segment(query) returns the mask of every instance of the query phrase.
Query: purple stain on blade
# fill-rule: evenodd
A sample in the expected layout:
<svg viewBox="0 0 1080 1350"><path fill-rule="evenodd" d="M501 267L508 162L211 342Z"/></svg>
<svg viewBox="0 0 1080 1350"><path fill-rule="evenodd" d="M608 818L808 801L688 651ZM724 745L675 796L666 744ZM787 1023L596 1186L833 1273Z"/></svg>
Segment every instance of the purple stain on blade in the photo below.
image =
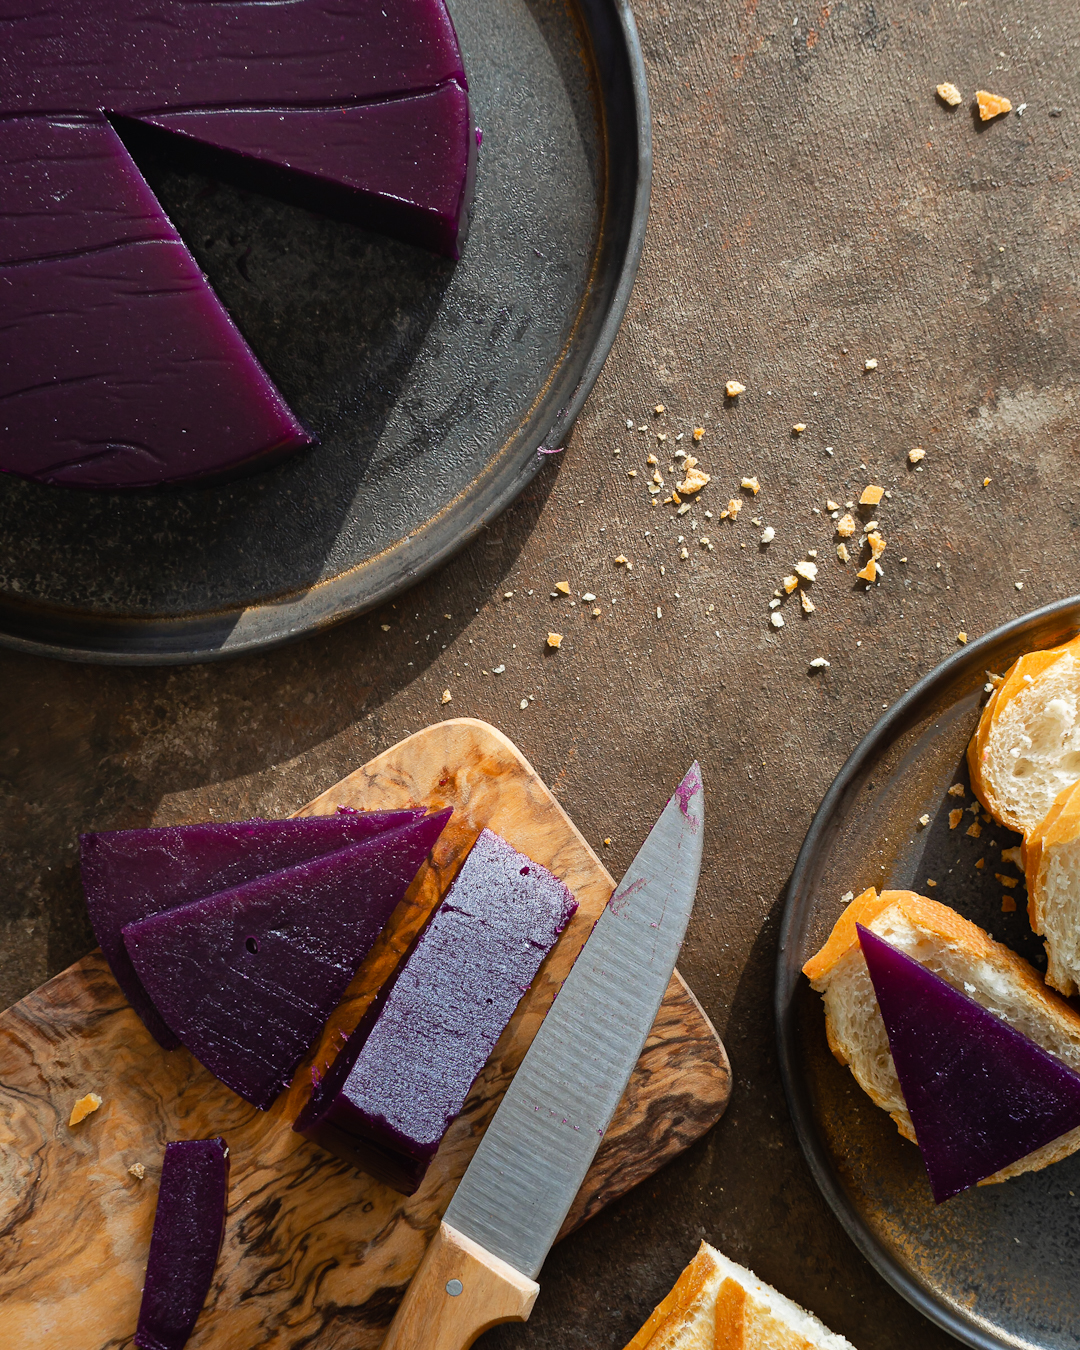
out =
<svg viewBox="0 0 1080 1350"><path fill-rule="evenodd" d="M556 447L550 447L541 445L538 449L537 453L543 455L553 455L562 453L565 447L560 446Z"/></svg>
<svg viewBox="0 0 1080 1350"><path fill-rule="evenodd" d="M693 831L697 830L699 822L697 817L691 814L689 807L692 798L702 790L702 781L699 767L696 761L676 789L674 795L678 801L680 810L690 824Z"/></svg>
<svg viewBox="0 0 1080 1350"><path fill-rule="evenodd" d="M477 148L481 147L483 143L483 132L480 127L476 127L476 144Z"/></svg>
<svg viewBox="0 0 1080 1350"><path fill-rule="evenodd" d="M625 912L626 904L633 895L647 884L647 879L643 877L631 883L624 889L613 894L608 903L608 907L615 917L622 917Z"/></svg>

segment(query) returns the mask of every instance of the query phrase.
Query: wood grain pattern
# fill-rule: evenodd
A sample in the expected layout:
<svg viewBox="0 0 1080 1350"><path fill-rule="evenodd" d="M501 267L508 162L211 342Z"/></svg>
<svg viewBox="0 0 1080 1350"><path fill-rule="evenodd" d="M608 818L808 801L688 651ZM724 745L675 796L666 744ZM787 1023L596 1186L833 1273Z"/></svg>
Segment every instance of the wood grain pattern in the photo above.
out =
<svg viewBox="0 0 1080 1350"><path fill-rule="evenodd" d="M300 814L327 813L342 804L368 808L420 804L455 807L452 821L291 1087L267 1112L256 1111L207 1073L185 1050L163 1053L121 995L99 951L77 963L0 1016L0 1344L52 1350L103 1350L132 1344L164 1143L169 1139L223 1134L231 1148L230 1206L225 1240L210 1297L191 1342L191 1350L307 1349L375 1350L494 1109L611 889L614 881L512 742L483 722L461 719L436 725L403 741L310 803ZM469 846L485 824L564 879L579 900L580 910L541 969L415 1195L405 1199L305 1142L289 1128L306 1095L314 1061L325 1065L450 882ZM568 1231L677 1153L718 1119L728 1101L730 1076L723 1048L699 1006L676 973L628 1091L564 1230ZM73 1100L91 1089L102 1094L103 1107L74 1129L65 1124ZM135 1162L147 1168L143 1181L127 1172Z"/></svg>

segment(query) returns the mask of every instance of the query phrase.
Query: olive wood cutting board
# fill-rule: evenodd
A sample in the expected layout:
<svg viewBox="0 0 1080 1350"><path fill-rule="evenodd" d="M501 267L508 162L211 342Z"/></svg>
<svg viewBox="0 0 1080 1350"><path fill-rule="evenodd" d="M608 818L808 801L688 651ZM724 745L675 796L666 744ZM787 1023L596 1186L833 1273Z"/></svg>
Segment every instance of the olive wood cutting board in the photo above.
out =
<svg viewBox="0 0 1080 1350"><path fill-rule="evenodd" d="M132 1345L165 1142L222 1134L232 1151L226 1235L209 1297L188 1347L192 1350L375 1350L498 1101L615 883L528 762L508 739L484 722L458 718L420 731L376 758L300 810L299 815L330 813L340 805L369 808L453 806L451 822L290 1088L264 1113L248 1105L201 1067L185 1049L163 1052L119 992L100 950L91 953L0 1016L0 1345L29 1350L112 1350ZM313 1061L325 1066L446 889L475 837L487 825L565 881L580 903L577 914L541 968L414 1197L401 1196L320 1150L290 1129L310 1086ZM681 1151L716 1121L727 1105L731 1078L724 1048L706 1015L676 971L622 1103L564 1227L565 1234ZM91 1090L103 1097L101 1109L73 1128L66 1123L74 1101ZM128 1170L142 1163L143 1180Z"/></svg>

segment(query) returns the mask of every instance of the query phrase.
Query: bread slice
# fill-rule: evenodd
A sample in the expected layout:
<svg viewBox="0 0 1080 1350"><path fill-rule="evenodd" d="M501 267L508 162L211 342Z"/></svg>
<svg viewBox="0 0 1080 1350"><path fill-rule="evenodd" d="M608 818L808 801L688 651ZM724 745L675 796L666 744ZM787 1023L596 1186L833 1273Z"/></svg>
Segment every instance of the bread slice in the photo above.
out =
<svg viewBox="0 0 1080 1350"><path fill-rule="evenodd" d="M1031 965L950 908L909 891L876 892L873 887L854 899L842 913L825 945L803 968L813 988L824 995L827 1039L834 1056L852 1072L857 1082L876 1104L889 1113L902 1136L915 1143L915 1135L892 1060L887 1035L855 929L858 922L943 978L1080 1073L1080 1015L1048 988ZM985 1179L980 1185L1003 1181L1024 1172L1038 1170L1080 1149L1079 1127Z"/></svg>
<svg viewBox="0 0 1080 1350"><path fill-rule="evenodd" d="M1032 930L1044 937L1048 963L1045 981L1067 997L1080 992L1080 786L1079 782L1061 790L1042 822L1025 839L1023 854L1028 893L1028 913Z"/></svg>
<svg viewBox="0 0 1080 1350"><path fill-rule="evenodd" d="M703 1241L696 1255L668 1294L624 1350L855 1350L845 1338L829 1331L817 1318Z"/></svg>
<svg viewBox="0 0 1080 1350"><path fill-rule="evenodd" d="M1040 823L1061 790L1080 779L1080 637L1060 647L1025 654L1010 668L986 704L967 752L972 788L986 809L1006 826L1026 834Z"/></svg>

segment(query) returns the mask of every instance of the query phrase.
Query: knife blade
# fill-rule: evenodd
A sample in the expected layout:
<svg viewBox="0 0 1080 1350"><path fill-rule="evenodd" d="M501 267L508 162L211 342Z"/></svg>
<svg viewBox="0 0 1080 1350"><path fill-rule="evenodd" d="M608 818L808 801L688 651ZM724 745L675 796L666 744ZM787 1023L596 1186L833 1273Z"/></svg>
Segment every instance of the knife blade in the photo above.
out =
<svg viewBox="0 0 1080 1350"><path fill-rule="evenodd" d="M695 896L702 858L704 814L701 772L696 760L667 804L596 923L525 1056L456 1191L390 1329L382 1350L466 1350L480 1333L499 1322L527 1319L539 1289L535 1278L584 1179L640 1055L673 972Z"/></svg>

